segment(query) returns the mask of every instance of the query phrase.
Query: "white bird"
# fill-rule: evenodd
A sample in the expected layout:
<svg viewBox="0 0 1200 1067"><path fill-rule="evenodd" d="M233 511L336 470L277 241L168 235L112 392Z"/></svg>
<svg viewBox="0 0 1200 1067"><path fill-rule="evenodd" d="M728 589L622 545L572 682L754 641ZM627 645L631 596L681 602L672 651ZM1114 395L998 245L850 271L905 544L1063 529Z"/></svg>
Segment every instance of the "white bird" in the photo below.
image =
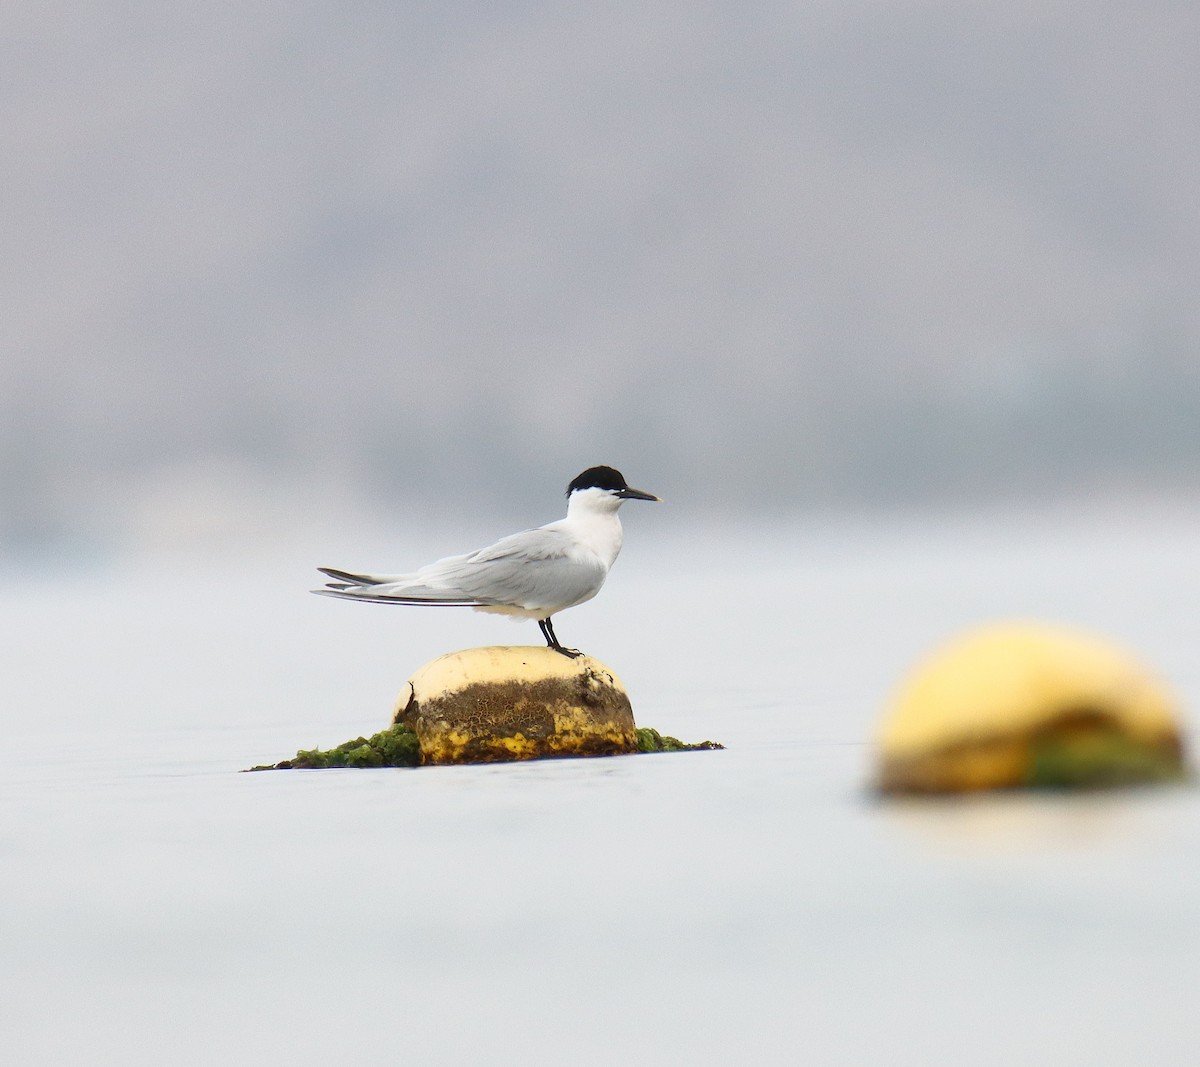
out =
<svg viewBox="0 0 1200 1067"><path fill-rule="evenodd" d="M592 599L599 591L622 546L622 528L617 511L627 499L658 501L658 496L629 487L620 472L606 465L586 469L569 484L567 517L540 527L505 537L490 546L468 554L443 558L409 574L387 575L358 574L331 568L317 568L334 580L313 593L373 603L470 607L481 611L537 620L549 647L573 659L581 653L561 646L552 627L553 614Z"/></svg>

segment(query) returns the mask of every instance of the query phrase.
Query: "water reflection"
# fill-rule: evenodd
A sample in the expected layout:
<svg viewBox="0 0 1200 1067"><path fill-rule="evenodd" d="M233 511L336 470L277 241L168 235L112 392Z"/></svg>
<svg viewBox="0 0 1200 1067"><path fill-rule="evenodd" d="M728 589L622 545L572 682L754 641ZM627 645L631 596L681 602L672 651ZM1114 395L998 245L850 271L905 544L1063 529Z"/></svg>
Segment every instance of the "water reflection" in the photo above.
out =
<svg viewBox="0 0 1200 1067"><path fill-rule="evenodd" d="M949 855L1011 855L1045 852L1086 852L1144 834L1155 826L1154 814L1177 800L1182 786L1067 794L1063 792L1004 792L951 797L895 798L879 802L880 817L912 840L933 851Z"/></svg>

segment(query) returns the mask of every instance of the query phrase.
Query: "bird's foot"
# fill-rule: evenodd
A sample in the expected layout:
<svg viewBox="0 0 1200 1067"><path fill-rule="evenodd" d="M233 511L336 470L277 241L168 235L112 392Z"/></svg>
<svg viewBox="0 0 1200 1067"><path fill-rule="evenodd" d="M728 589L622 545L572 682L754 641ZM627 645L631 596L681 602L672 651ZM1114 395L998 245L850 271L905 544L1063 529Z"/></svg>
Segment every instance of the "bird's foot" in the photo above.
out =
<svg viewBox="0 0 1200 1067"><path fill-rule="evenodd" d="M560 644L555 634L551 618L548 617L539 621L540 628L549 648L571 659L579 658L583 653L576 649L566 648Z"/></svg>

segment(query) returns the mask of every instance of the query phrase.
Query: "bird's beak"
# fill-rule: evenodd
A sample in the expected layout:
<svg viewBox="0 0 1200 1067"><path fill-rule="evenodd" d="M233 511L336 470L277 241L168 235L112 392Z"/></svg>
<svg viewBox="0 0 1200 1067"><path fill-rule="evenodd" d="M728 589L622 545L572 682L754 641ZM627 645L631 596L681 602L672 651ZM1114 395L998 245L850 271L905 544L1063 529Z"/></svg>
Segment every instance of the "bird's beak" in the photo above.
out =
<svg viewBox="0 0 1200 1067"><path fill-rule="evenodd" d="M617 491L616 495L624 499L634 499L659 502L660 498L652 494L636 489L627 487Z"/></svg>

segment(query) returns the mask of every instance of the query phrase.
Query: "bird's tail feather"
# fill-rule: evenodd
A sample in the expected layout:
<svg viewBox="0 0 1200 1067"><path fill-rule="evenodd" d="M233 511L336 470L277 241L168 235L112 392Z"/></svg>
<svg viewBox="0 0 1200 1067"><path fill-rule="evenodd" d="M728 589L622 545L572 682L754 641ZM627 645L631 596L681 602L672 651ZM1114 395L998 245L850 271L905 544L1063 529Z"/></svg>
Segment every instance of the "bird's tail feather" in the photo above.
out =
<svg viewBox="0 0 1200 1067"><path fill-rule="evenodd" d="M404 604L423 606L451 606L474 607L488 606L494 602L452 588L432 586L415 575L368 575L321 567L320 572L334 579L323 588L311 590L315 594L374 603Z"/></svg>
<svg viewBox="0 0 1200 1067"><path fill-rule="evenodd" d="M318 567L320 572L332 578L337 579L338 583L326 583L332 588L346 588L350 586L367 586L379 584L392 579L388 579L382 576L363 575L332 568Z"/></svg>

